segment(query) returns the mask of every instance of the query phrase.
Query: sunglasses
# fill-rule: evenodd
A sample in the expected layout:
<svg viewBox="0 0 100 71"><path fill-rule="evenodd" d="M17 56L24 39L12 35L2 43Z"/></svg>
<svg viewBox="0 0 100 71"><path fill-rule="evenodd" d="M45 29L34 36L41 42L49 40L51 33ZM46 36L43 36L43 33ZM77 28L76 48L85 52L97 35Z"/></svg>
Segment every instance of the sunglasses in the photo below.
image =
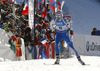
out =
<svg viewBox="0 0 100 71"><path fill-rule="evenodd" d="M60 16L55 16L58 17L62 17Z"/></svg>

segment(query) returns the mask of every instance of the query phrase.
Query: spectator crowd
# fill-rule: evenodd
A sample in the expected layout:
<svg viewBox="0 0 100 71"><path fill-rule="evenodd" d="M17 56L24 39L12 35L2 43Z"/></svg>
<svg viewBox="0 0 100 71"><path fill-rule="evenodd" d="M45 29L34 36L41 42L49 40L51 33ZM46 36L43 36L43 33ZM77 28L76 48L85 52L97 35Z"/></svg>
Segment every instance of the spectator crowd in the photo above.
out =
<svg viewBox="0 0 100 71"><path fill-rule="evenodd" d="M21 45L22 44L21 39L22 38L24 39L25 49L25 58L27 61L29 54L28 56L27 51L28 53L32 53L32 58L35 59L39 58L36 53L35 52L37 51L37 47L36 46L40 47L39 48L39 53L41 57L40 58L43 58L42 53L43 49L46 53L46 45L43 45L40 40L44 38L48 39L47 40L48 45L51 44L51 43L54 39L55 34L51 32L50 28L49 27L49 20L47 20L38 15L38 14L39 13L35 14L35 29L32 30L29 26L28 28L29 24L28 26L28 15L22 15L23 9L23 8L25 4L24 1L22 4L16 3L18 4L13 4L15 3L11 1L5 2L7 1L0 1L0 28L5 30L8 34L10 31L14 34L11 36L10 37L9 41L8 41L11 46L10 48L13 50L16 55L16 57L18 57L22 56ZM15 10L15 15L13 10L13 9ZM32 38L32 36L36 37L34 38ZM33 35L32 34L35 32L35 34ZM16 41L16 44L13 43ZM50 16L49 17L50 19Z"/></svg>

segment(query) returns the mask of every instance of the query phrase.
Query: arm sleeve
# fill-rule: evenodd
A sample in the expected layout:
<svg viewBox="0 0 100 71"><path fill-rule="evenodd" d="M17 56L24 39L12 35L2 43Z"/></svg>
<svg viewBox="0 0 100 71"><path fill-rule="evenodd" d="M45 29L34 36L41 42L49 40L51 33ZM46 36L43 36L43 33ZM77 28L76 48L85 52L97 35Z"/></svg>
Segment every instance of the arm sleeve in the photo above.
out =
<svg viewBox="0 0 100 71"><path fill-rule="evenodd" d="M65 18L66 22L67 20L68 28L70 28L70 30L73 30L73 23L72 25L73 21L68 19L69 18Z"/></svg>
<svg viewBox="0 0 100 71"><path fill-rule="evenodd" d="M63 20L66 24L69 29L70 29L70 23L67 17L63 17Z"/></svg>
<svg viewBox="0 0 100 71"><path fill-rule="evenodd" d="M73 24L71 23L73 23L71 19L70 24L70 30L73 30Z"/></svg>

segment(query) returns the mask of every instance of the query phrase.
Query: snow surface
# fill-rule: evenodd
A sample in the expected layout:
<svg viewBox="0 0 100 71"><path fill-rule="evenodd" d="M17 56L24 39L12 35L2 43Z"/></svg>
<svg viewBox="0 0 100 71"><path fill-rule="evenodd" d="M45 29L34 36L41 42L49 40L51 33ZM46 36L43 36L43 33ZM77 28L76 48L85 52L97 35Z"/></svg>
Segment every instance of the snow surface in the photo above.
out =
<svg viewBox="0 0 100 71"><path fill-rule="evenodd" d="M66 59L61 59L60 61L60 65L53 65L53 64L55 61L55 59L39 59L33 60L19 61L11 61L6 59L0 58L0 71L100 71L100 57L96 56L81 56L82 60L88 65L84 65L86 66L80 64L77 60L75 56L74 55L70 58Z"/></svg>

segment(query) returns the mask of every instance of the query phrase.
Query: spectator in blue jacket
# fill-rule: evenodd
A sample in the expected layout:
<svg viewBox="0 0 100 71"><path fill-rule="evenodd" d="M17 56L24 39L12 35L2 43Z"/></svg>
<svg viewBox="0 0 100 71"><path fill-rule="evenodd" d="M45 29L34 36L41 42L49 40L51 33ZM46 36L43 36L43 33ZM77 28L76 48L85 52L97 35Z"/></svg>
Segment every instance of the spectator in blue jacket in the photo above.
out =
<svg viewBox="0 0 100 71"><path fill-rule="evenodd" d="M95 34L97 30L97 28L93 28L93 32L92 30L91 35L95 35Z"/></svg>

